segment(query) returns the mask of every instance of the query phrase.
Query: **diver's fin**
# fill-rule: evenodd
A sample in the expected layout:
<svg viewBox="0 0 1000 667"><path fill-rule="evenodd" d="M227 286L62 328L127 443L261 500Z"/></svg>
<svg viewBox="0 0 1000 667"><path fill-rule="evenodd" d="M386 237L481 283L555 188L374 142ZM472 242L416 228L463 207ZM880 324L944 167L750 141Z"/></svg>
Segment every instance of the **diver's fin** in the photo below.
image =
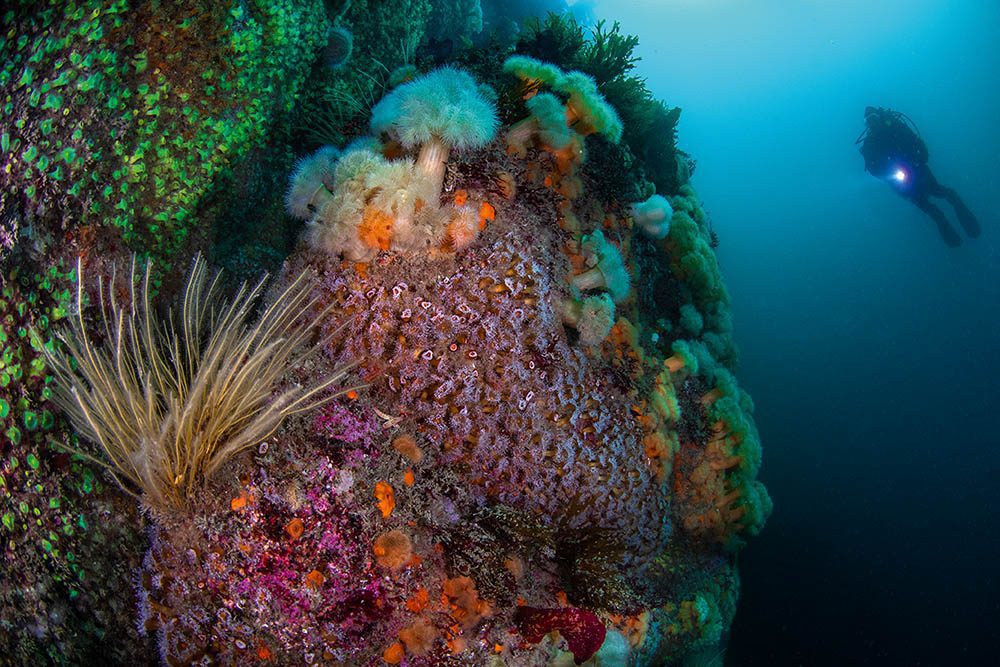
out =
<svg viewBox="0 0 1000 667"><path fill-rule="evenodd" d="M959 202L955 205L956 216L959 222L964 229L967 235L971 238L977 238L981 233L981 227L978 221L972 212L963 203Z"/></svg>
<svg viewBox="0 0 1000 667"><path fill-rule="evenodd" d="M952 226L946 221L942 219L935 219L938 229L943 241L950 247L957 247L961 245L961 238Z"/></svg>

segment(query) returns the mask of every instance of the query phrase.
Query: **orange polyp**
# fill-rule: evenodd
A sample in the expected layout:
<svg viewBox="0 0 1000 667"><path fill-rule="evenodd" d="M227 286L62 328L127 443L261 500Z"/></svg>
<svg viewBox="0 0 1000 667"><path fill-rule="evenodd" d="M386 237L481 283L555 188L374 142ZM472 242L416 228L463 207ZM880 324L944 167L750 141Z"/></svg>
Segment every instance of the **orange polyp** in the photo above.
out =
<svg viewBox="0 0 1000 667"><path fill-rule="evenodd" d="M389 517L395 507L394 492L392 486L383 481L379 481L376 485L374 495L377 500L377 504L384 518Z"/></svg>
<svg viewBox="0 0 1000 667"><path fill-rule="evenodd" d="M390 249L394 218L380 209L372 205L367 205L363 211L361 223L358 228L358 238L367 246L385 251Z"/></svg>
<svg viewBox="0 0 1000 667"><path fill-rule="evenodd" d="M747 510L746 506L740 506L736 508L728 510L727 512L726 521L733 522L737 521L745 515ZM743 529L740 525L739 529Z"/></svg>
<svg viewBox="0 0 1000 667"><path fill-rule="evenodd" d="M412 469L407 469L404 473L403 479L405 484L412 487L415 482L415 477L414 473Z"/></svg>
<svg viewBox="0 0 1000 667"><path fill-rule="evenodd" d="M583 137L594 133L597 129L590 123L586 122L584 116L575 107L572 101L567 103L565 111L567 125Z"/></svg>
<svg viewBox="0 0 1000 667"><path fill-rule="evenodd" d="M720 461L709 463L712 470L726 470L738 466L742 461L742 456L735 455L726 458Z"/></svg>
<svg viewBox="0 0 1000 667"><path fill-rule="evenodd" d="M495 208L488 202L484 201L480 207L479 214L480 218L484 221L488 220L491 221L495 220Z"/></svg>
<svg viewBox="0 0 1000 667"><path fill-rule="evenodd" d="M676 373L681 370L685 366L683 358L675 355L665 359L664 364L670 373Z"/></svg>
<svg viewBox="0 0 1000 667"><path fill-rule="evenodd" d="M411 435L403 433L394 438L391 444L394 449L413 463L418 463L423 459L423 454L416 441Z"/></svg>
<svg viewBox="0 0 1000 667"><path fill-rule="evenodd" d="M411 540L407 534L396 529L378 536L374 542L372 549L377 562L384 567L397 570L409 564L412 560L413 553Z"/></svg>
<svg viewBox="0 0 1000 667"><path fill-rule="evenodd" d="M507 199L512 199L516 191L516 183L512 175L507 172L499 172L494 180L502 195Z"/></svg>
<svg viewBox="0 0 1000 667"><path fill-rule="evenodd" d="M406 608L413 613L418 613L424 609L429 602L429 594L426 588L420 586L415 592L406 602Z"/></svg>
<svg viewBox="0 0 1000 667"><path fill-rule="evenodd" d="M433 625L425 619L421 618L410 626L399 631L399 639L405 646L408 652L415 656L419 657L428 653L433 646L434 640L437 636L437 632Z"/></svg>
<svg viewBox="0 0 1000 667"><path fill-rule="evenodd" d="M556 151L553 154L556 160L556 165L558 173L563 175L570 174L577 157L569 148Z"/></svg>
<svg viewBox="0 0 1000 667"><path fill-rule="evenodd" d="M455 193L454 198L454 202L455 206L464 206L468 199L468 194L466 190L460 189Z"/></svg>
<svg viewBox="0 0 1000 667"><path fill-rule="evenodd" d="M711 405L720 398L722 397L722 393L719 388L715 388L710 391L706 393L700 398L700 402L707 407Z"/></svg>
<svg viewBox="0 0 1000 667"><path fill-rule="evenodd" d="M292 539L295 540L302 536L304 529L304 523L298 518L294 518L286 525L285 530Z"/></svg>
<svg viewBox="0 0 1000 667"><path fill-rule="evenodd" d="M740 498L742 494L741 490L738 488L732 491L721 498L715 503L716 507L723 508L728 506Z"/></svg>
<svg viewBox="0 0 1000 667"><path fill-rule="evenodd" d="M247 495L244 493L239 496L231 500L231 509L236 512L245 508L247 504Z"/></svg>
<svg viewBox="0 0 1000 667"><path fill-rule="evenodd" d="M305 578L308 584L315 589L319 589L325 581L325 577L317 570L312 570Z"/></svg>
<svg viewBox="0 0 1000 667"><path fill-rule="evenodd" d="M400 663L405 655L404 646L399 642L395 642L383 652L383 658L385 662L392 665L396 665Z"/></svg>

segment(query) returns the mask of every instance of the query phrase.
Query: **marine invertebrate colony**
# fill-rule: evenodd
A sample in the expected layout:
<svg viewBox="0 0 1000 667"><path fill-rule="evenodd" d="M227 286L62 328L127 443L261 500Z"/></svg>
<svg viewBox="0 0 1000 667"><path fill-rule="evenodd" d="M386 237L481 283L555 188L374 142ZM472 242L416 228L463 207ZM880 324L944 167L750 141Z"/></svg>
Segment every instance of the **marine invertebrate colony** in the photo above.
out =
<svg viewBox="0 0 1000 667"><path fill-rule="evenodd" d="M463 149L479 147L491 140L498 126L495 105L489 98L491 92L482 90L474 78L464 71L449 67L444 67L424 76L399 86L386 95L372 110L371 128L374 134L389 133L407 149L420 149L415 168L430 182L428 188L433 200L439 195L445 167L452 149Z"/></svg>
<svg viewBox="0 0 1000 667"><path fill-rule="evenodd" d="M160 510L178 509L226 461L270 436L285 418L329 401L335 394L324 391L343 377L343 370L308 388L291 387L272 397L273 388L290 365L302 359L300 352L327 311L314 314L304 278L292 282L262 314L253 326L246 325L252 309L263 290L264 280L252 288L244 284L230 302L222 304L219 274L209 281L204 259L196 258L175 316L161 323L152 311L149 264L137 289L133 266L126 305L116 293L113 276L106 292L102 282L98 289L105 347L98 347L94 333L86 326L82 267L80 263L73 331L61 337L67 351L44 348L57 379L55 399L82 435L100 446L104 458L96 459L125 490L139 494L143 502Z"/></svg>

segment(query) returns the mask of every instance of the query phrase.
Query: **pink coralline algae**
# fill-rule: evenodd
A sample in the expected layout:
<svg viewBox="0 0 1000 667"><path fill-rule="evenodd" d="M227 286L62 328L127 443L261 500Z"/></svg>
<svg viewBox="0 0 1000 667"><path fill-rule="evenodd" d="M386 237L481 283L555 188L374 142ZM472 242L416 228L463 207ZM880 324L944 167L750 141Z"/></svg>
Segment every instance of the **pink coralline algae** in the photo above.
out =
<svg viewBox="0 0 1000 667"><path fill-rule="evenodd" d="M342 647L354 645L393 611L386 586L368 553L364 522L347 511L334 491L343 470L333 467L325 456L319 455L301 470L301 481L291 489L267 476L251 476L242 490L246 505L217 518L200 529L163 522L153 533L153 543L143 570L141 593L147 631L156 631L164 659L169 662L211 659L228 663L245 661L262 651L345 658L353 654Z"/></svg>

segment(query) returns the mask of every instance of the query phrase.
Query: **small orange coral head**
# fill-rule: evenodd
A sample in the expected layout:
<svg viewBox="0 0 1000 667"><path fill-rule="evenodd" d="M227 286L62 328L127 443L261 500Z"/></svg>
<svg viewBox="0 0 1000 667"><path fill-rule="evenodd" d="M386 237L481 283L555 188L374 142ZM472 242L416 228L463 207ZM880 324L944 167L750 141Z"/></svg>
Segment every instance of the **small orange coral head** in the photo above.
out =
<svg viewBox="0 0 1000 667"><path fill-rule="evenodd" d="M455 193L454 198L454 202L455 206L460 207L465 205L468 199L468 192L464 189L460 189Z"/></svg>
<svg viewBox="0 0 1000 667"><path fill-rule="evenodd" d="M323 574L317 570L313 570L307 574L305 578L307 583L313 588L319 590L325 581L325 578Z"/></svg>
<svg viewBox="0 0 1000 667"><path fill-rule="evenodd" d="M241 496L236 497L231 500L231 509L234 511L239 511L245 508L248 502L248 498L245 492L240 495Z"/></svg>
<svg viewBox="0 0 1000 667"><path fill-rule="evenodd" d="M385 662L391 665L396 665L400 663L405 655L405 651L403 646L400 642L396 642L383 652L383 658Z"/></svg>
<svg viewBox="0 0 1000 667"><path fill-rule="evenodd" d="M304 529L304 524L300 519L294 518L286 525L285 530L292 539L295 540L302 536Z"/></svg>
<svg viewBox="0 0 1000 667"><path fill-rule="evenodd" d="M394 492L392 487L386 481L379 481L376 485L374 493L379 508L384 518L389 517L395 507Z"/></svg>

